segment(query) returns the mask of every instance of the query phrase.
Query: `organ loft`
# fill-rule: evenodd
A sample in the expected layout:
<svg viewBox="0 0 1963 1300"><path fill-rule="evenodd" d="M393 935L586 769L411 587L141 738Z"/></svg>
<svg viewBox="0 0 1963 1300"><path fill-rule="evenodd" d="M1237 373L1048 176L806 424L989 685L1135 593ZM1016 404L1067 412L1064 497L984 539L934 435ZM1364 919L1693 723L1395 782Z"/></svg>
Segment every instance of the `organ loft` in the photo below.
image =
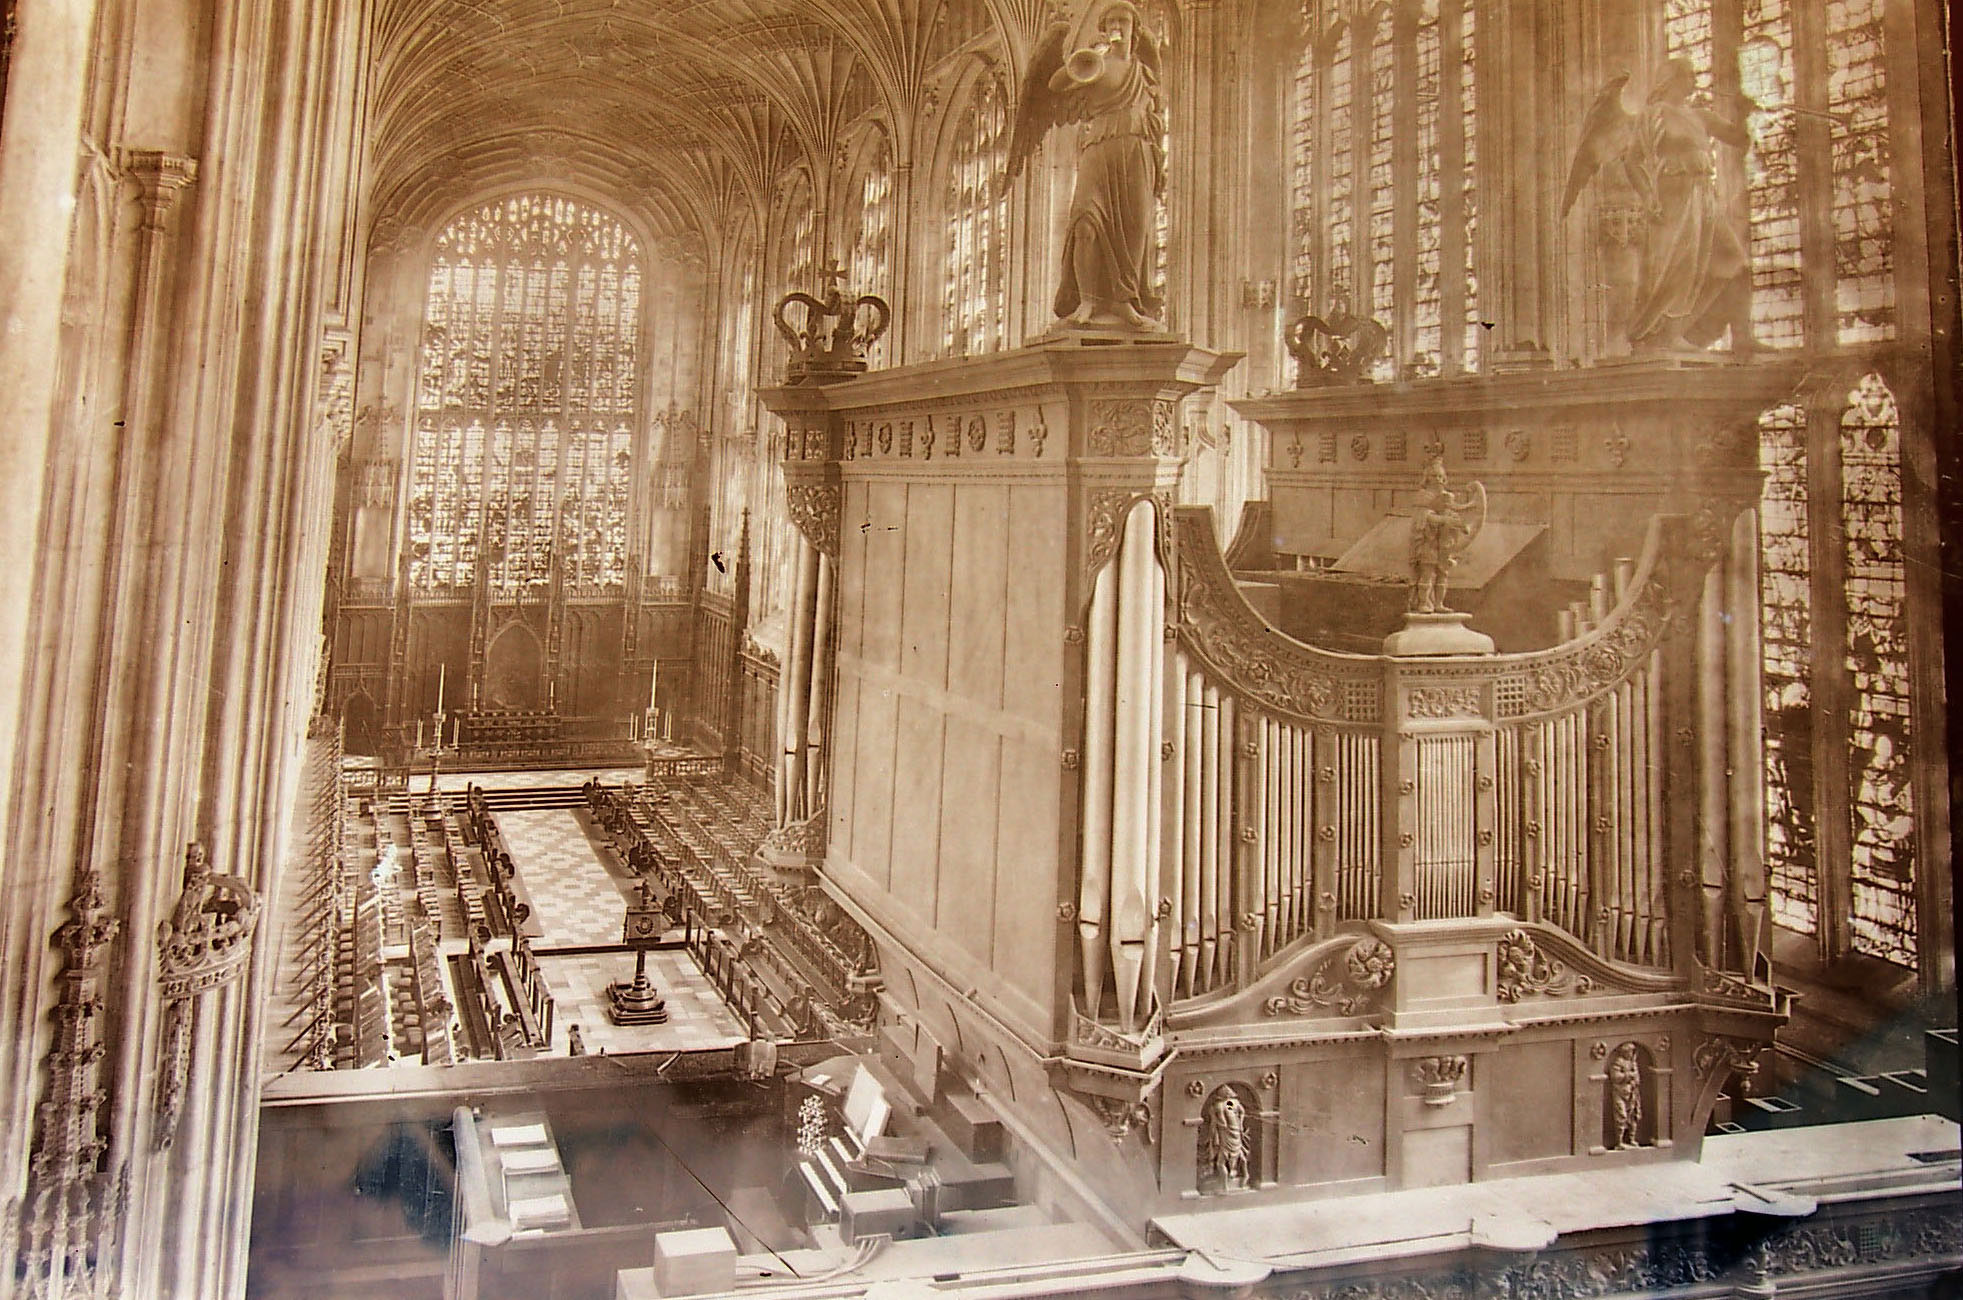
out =
<svg viewBox="0 0 1963 1300"><path fill-rule="evenodd" d="M66 1297L1243 1296L1950 1296L1963 1276L1945 623L1955 615L1957 240L1945 8L1920 0L5 0L0 35L0 462L8 470L0 702L0 1294Z"/></svg>

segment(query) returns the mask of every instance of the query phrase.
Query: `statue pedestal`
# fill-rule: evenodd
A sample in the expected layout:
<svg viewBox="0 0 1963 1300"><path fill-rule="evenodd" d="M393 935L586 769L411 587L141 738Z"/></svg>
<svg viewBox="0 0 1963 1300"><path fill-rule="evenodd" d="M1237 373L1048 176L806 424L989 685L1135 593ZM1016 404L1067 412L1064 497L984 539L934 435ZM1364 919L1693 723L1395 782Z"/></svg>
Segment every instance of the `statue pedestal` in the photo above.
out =
<svg viewBox="0 0 1963 1300"><path fill-rule="evenodd" d="M1471 614L1455 611L1407 612L1403 628L1384 639L1383 648L1384 655L1403 657L1492 654L1496 651L1493 639L1466 626Z"/></svg>
<svg viewBox="0 0 1963 1300"><path fill-rule="evenodd" d="M645 968L646 950L641 948L637 953L636 971L632 983L613 983L607 988L609 1018L617 1025L642 1025L661 1024L667 1021L665 1002L647 976Z"/></svg>

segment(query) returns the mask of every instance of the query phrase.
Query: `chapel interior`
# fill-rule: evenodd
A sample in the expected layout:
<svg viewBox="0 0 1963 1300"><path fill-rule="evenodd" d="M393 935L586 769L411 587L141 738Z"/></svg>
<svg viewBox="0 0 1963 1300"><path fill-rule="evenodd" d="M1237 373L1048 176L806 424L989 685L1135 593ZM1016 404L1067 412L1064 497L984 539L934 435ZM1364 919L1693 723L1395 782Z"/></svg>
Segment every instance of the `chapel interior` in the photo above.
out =
<svg viewBox="0 0 1963 1300"><path fill-rule="evenodd" d="M0 1294L42 1298L1240 1297L1953 1296L1963 1292L1947 624L1957 618L1957 211L1946 6L1924 0L0 0L0 467L15 491L0 524L0 1201Z"/></svg>

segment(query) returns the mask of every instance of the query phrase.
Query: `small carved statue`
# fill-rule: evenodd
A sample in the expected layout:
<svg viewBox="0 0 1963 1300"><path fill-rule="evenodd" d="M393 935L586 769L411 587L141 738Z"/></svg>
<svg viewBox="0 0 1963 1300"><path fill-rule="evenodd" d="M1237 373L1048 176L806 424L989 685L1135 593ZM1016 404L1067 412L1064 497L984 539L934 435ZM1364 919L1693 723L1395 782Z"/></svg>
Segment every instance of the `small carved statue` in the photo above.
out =
<svg viewBox="0 0 1963 1300"><path fill-rule="evenodd" d="M1199 1138L1199 1182L1222 1191L1245 1190L1250 1184L1251 1136L1248 1129L1245 1104L1232 1090L1221 1090L1207 1102L1203 1112Z"/></svg>
<svg viewBox="0 0 1963 1300"><path fill-rule="evenodd" d="M1410 541L1410 560L1412 576L1411 611L1433 614L1447 610L1448 577L1483 526L1488 508L1484 484L1473 483L1471 496L1457 497L1449 489L1443 457L1433 457L1424 473L1420 497L1414 510ZM1465 512L1473 513L1470 522Z"/></svg>
<svg viewBox="0 0 1963 1300"><path fill-rule="evenodd" d="M1347 295L1339 293L1333 296L1331 310L1326 317L1309 314L1295 319L1285 334L1286 347L1298 363L1297 386L1302 388L1368 382L1372 365L1385 352L1389 333L1381 323L1352 313Z"/></svg>
<svg viewBox="0 0 1963 1300"><path fill-rule="evenodd" d="M1751 341L1743 333L1749 317L1750 259L1742 219L1729 210L1717 187L1716 145L1746 150L1752 141L1744 124L1719 115L1706 102L1692 102L1696 73L1690 61L1673 57L1659 66L1641 109L1633 115L1623 107L1623 93L1631 77L1625 73L1608 82L1589 110L1566 186L1561 214L1568 215L1582 188L1599 174L1634 215L1638 248L1625 334L1637 349L1651 352L1700 351L1734 326L1734 350L1745 350Z"/></svg>
<svg viewBox="0 0 1963 1300"><path fill-rule="evenodd" d="M1640 1135L1643 1118L1641 1087L1642 1071L1636 1043L1623 1043L1610 1057L1606 1069L1610 1105L1611 1149L1619 1150L1643 1146Z"/></svg>
<svg viewBox="0 0 1963 1300"><path fill-rule="evenodd" d="M1160 87L1161 51L1131 0L1089 0L1074 27L1061 21L1052 25L1029 63L1011 140L1004 186L1015 180L1043 138L1055 127L1082 122L1076 178L1070 205L1054 312L1070 327L1150 330L1164 306L1155 289L1155 216L1165 185L1166 112Z"/></svg>
<svg viewBox="0 0 1963 1300"><path fill-rule="evenodd" d="M568 1055L575 1057L586 1055L587 1051L580 1025L575 1023L568 1026Z"/></svg>

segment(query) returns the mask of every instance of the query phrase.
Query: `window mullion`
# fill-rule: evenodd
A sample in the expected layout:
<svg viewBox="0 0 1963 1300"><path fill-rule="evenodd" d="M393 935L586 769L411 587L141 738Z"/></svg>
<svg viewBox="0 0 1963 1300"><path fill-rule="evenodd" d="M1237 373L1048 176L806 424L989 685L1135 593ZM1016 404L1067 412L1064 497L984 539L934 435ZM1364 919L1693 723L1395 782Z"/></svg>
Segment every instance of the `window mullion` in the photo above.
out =
<svg viewBox="0 0 1963 1300"><path fill-rule="evenodd" d="M1831 126L1827 110L1827 41L1825 4L1801 3L1792 5L1795 115L1793 130L1797 184L1801 266L1811 270L1802 276L1804 335L1808 347L1819 351L1833 348L1837 343L1836 278L1834 273L1833 186ZM1812 497L1814 501L1838 501L1837 495Z"/></svg>
<svg viewBox="0 0 1963 1300"><path fill-rule="evenodd" d="M1438 124L1440 205L1440 303L1441 375L1457 374L1463 366L1467 287L1464 271L1466 264L1466 237L1464 191L1465 151L1463 95L1464 50L1461 0L1440 0L1440 103Z"/></svg>

